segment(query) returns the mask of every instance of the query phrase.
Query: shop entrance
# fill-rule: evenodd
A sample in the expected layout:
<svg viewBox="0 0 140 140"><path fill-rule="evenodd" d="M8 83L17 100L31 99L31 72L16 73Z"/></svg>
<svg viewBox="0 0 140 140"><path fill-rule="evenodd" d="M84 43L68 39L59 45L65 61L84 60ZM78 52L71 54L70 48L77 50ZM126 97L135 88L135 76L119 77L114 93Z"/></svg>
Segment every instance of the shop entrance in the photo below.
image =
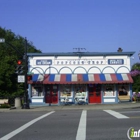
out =
<svg viewBox="0 0 140 140"><path fill-rule="evenodd" d="M45 86L45 90L46 96L45 97L46 103L50 103L57 104L58 102L58 85L47 85Z"/></svg>
<svg viewBox="0 0 140 140"><path fill-rule="evenodd" d="M101 103L101 85L99 84L89 84L88 87L89 99L89 103Z"/></svg>

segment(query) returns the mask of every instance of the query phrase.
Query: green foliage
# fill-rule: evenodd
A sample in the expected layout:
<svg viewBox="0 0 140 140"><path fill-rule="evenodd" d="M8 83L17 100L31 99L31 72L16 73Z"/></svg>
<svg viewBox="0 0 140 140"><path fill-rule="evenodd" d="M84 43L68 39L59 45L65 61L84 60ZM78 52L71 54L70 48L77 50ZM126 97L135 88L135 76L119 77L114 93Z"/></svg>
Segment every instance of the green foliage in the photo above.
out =
<svg viewBox="0 0 140 140"><path fill-rule="evenodd" d="M138 92L140 92L140 75L136 75L138 76L132 77L134 82L132 85L132 87L133 91Z"/></svg>
<svg viewBox="0 0 140 140"><path fill-rule="evenodd" d="M134 82L132 85L132 88L133 92L138 92L136 93L140 92L140 74L137 75L132 77ZM140 63L136 63L132 66L132 70L130 71L135 71L136 70L140 71Z"/></svg>
<svg viewBox="0 0 140 140"><path fill-rule="evenodd" d="M17 60L22 59L23 59L23 57L25 49L25 38L24 38L19 35L15 35L11 30L7 30L0 27L0 38L5 38L5 41L8 43L0 43L0 80L0 98L6 98L19 96L23 96L24 92L24 84L21 84L17 83L17 74L16 76L15 71L17 64ZM28 41L27 46L28 48L28 52L32 52L32 53L36 52L41 53L41 51L36 49L35 46L32 45L34 44ZM15 48L17 49L15 50L9 45L7 44L11 44ZM17 51L16 50L17 50L22 54L17 53Z"/></svg>
<svg viewBox="0 0 140 140"><path fill-rule="evenodd" d="M140 63L136 63L134 64L133 65L131 71L135 70L139 70L140 72Z"/></svg>
<svg viewBox="0 0 140 140"><path fill-rule="evenodd" d="M0 108L10 108L10 105L6 103L2 104L1 103Z"/></svg>

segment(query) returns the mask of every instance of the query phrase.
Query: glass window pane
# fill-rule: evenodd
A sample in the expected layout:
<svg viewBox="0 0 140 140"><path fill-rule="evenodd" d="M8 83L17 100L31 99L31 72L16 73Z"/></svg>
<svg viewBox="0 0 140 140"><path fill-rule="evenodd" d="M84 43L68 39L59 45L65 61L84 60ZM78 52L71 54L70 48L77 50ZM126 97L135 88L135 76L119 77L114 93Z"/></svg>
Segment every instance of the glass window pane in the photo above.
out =
<svg viewBox="0 0 140 140"><path fill-rule="evenodd" d="M129 85L125 84L120 85L118 86L119 90L119 95L122 96L128 95L129 89Z"/></svg>
<svg viewBox="0 0 140 140"><path fill-rule="evenodd" d="M43 85L32 85L32 96L44 96L43 93Z"/></svg>
<svg viewBox="0 0 140 140"><path fill-rule="evenodd" d="M112 84L113 85L110 84L108 85L104 85L103 88L104 96L116 96L115 93L114 89L114 85Z"/></svg>
<svg viewBox="0 0 140 140"><path fill-rule="evenodd" d="M74 85L74 91L75 97L85 97L86 95L86 85L80 84L82 85Z"/></svg>
<svg viewBox="0 0 140 140"><path fill-rule="evenodd" d="M63 84L64 85L60 85L60 96L62 97L71 96L71 85L67 85Z"/></svg>

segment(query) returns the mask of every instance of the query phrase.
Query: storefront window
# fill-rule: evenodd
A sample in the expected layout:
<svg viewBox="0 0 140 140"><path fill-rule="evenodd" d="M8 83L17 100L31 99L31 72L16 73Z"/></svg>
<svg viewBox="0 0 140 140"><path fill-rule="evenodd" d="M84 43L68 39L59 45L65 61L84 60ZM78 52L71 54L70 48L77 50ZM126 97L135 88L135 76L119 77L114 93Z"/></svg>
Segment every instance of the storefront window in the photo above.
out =
<svg viewBox="0 0 140 140"><path fill-rule="evenodd" d="M43 85L33 85L32 88L32 96L44 96L43 93Z"/></svg>
<svg viewBox="0 0 140 140"><path fill-rule="evenodd" d="M128 95L129 89L129 85L125 84L127 85L123 84L118 86L119 90L119 96L123 96Z"/></svg>
<svg viewBox="0 0 140 140"><path fill-rule="evenodd" d="M60 96L62 97L71 96L71 85L67 85L63 84L64 85L60 85Z"/></svg>
<svg viewBox="0 0 140 140"><path fill-rule="evenodd" d="M74 85L74 89L75 97L85 97L86 95L86 85L80 84L82 85Z"/></svg>
<svg viewBox="0 0 140 140"><path fill-rule="evenodd" d="M114 91L114 85L104 85L103 88L104 95L105 97L109 97L116 96L115 92Z"/></svg>

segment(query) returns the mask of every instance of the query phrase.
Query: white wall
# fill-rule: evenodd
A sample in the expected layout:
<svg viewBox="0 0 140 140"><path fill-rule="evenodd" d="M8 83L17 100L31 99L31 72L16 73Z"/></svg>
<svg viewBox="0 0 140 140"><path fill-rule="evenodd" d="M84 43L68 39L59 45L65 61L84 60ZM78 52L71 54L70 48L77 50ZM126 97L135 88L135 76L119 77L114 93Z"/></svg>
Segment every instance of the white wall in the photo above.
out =
<svg viewBox="0 0 140 140"><path fill-rule="evenodd" d="M85 72L92 73L116 73L114 72L121 73L129 73L130 69L130 57L124 56L108 56L104 57L100 56L90 57L83 57L79 58L78 56L74 57L59 57L59 55L56 59L54 56L41 56L39 57L30 57L29 60L30 63L29 70L36 74L41 73L49 74L52 73L61 73L65 74L74 72L75 73L87 73ZM108 59L123 59L124 63L123 65L109 65L108 63ZM44 60L47 59L52 60L52 65L36 65L36 60ZM74 63L75 61L75 65Z"/></svg>

